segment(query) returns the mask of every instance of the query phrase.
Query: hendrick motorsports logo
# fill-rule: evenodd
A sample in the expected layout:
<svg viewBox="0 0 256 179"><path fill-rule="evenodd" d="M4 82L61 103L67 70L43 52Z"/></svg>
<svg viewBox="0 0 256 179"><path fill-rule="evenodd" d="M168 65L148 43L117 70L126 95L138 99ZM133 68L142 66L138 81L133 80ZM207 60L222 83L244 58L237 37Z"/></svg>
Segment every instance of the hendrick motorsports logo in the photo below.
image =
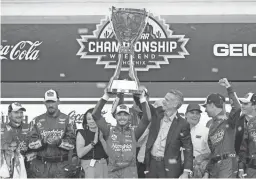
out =
<svg viewBox="0 0 256 179"><path fill-rule="evenodd" d="M185 47L189 39L184 37L186 35L173 35L173 31L169 29L169 25L165 23L165 21L159 17L155 17L151 15L149 16L147 24L143 33L138 41L135 45L134 63L137 71L147 71L151 68L160 68L160 64L169 64L169 59L176 58L185 58L185 56L189 54ZM94 35L89 35L81 34L80 36L81 38L77 40L80 45L80 49L77 54L82 59L97 59L96 64L100 64L105 65L105 68L111 68L115 69L117 65L118 59L118 49L119 45L116 39L112 29L110 21L106 17L97 27L93 34ZM124 57L122 68L123 71L127 71L129 68L129 57L127 53Z"/></svg>

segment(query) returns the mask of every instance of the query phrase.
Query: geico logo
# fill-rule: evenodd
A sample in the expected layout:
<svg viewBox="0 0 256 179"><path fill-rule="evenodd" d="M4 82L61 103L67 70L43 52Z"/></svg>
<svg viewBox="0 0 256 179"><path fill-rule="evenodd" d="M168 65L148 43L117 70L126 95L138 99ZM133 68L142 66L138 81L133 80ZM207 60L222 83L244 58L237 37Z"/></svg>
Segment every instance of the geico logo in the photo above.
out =
<svg viewBox="0 0 256 179"><path fill-rule="evenodd" d="M213 52L215 56L256 56L256 44L215 44L213 47Z"/></svg>

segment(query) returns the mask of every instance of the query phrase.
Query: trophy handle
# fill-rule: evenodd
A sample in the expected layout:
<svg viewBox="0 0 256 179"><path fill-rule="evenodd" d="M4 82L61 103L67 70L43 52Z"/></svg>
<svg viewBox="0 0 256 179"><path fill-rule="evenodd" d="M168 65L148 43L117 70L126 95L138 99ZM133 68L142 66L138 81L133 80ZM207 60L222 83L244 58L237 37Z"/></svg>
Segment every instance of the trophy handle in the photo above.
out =
<svg viewBox="0 0 256 179"><path fill-rule="evenodd" d="M113 83L114 80L118 80L118 79L120 75L121 70L123 61L123 53L119 53L118 56L118 62L117 67L115 71L113 76L111 78L108 85L107 89L110 93L111 91L111 87Z"/></svg>

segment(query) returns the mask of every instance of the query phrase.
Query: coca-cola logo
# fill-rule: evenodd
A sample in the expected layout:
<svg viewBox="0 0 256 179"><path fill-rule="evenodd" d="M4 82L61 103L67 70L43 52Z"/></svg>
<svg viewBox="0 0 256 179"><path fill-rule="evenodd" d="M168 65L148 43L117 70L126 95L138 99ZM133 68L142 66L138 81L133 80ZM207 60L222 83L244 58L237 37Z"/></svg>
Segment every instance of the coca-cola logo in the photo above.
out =
<svg viewBox="0 0 256 179"><path fill-rule="evenodd" d="M70 112L69 111L68 115L70 119L71 122L80 123L82 123L84 118L84 114L80 114L78 113L74 110ZM104 115L108 112L103 110L102 110L101 114Z"/></svg>
<svg viewBox="0 0 256 179"><path fill-rule="evenodd" d="M42 44L42 40L41 42L39 41L31 42L33 41L21 41L14 45L2 45L1 43L0 50L0 59L3 60L39 60L39 54L40 50L38 50L38 47Z"/></svg>

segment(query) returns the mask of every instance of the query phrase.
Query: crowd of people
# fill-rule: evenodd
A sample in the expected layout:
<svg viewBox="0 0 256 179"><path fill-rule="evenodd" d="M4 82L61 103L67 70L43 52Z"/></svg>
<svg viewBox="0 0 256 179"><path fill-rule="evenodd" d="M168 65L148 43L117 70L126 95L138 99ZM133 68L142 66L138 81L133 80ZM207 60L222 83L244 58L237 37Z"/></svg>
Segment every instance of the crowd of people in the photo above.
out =
<svg viewBox="0 0 256 179"><path fill-rule="evenodd" d="M158 100L154 104L150 103L149 91L144 87L140 87L142 94L133 94L134 104L130 109L124 102L124 94L119 93L115 96L105 90L103 95L95 106L85 112L82 124L82 129L77 129L68 116L60 111L58 107L60 103L58 92L52 89L45 92L44 101L47 111L43 114L38 116L28 124L23 122L23 112L27 110L20 104L16 102L9 105L8 110L9 123L1 124L1 158L0 177L7 178L246 178L256 178L256 93L249 93L243 98L238 98L227 78L219 80L219 84L227 89L227 93L232 109L228 113L226 109L226 101L223 95L216 93L208 95L204 104L200 105L192 103L188 105L184 118L177 112L184 102L183 94L178 90L170 89L162 100ZM113 103L111 112L117 123L115 127L109 124L102 114L103 107L111 97L117 98ZM201 115L203 108L211 119L206 124Z"/></svg>

